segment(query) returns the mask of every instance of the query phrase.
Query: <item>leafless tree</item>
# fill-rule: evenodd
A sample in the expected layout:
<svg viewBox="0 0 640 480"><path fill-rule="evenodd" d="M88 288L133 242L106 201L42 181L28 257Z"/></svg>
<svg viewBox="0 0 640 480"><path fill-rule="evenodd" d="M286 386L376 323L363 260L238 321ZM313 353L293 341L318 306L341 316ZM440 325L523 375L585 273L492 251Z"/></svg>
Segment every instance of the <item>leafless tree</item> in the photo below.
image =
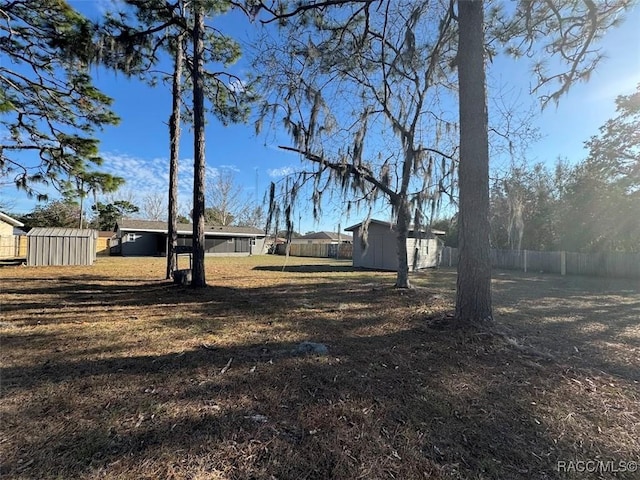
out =
<svg viewBox="0 0 640 480"><path fill-rule="evenodd" d="M159 221L164 221L167 217L166 198L161 192L151 192L144 196L141 203L141 211L142 215L145 219Z"/></svg>
<svg viewBox="0 0 640 480"><path fill-rule="evenodd" d="M254 207L254 201L251 197L247 197L246 193L243 187L237 183L234 173L228 169L220 169L214 177L208 179L206 190L206 201L208 206L205 213L207 222L225 226L229 225L236 224L242 219L246 220Z"/></svg>

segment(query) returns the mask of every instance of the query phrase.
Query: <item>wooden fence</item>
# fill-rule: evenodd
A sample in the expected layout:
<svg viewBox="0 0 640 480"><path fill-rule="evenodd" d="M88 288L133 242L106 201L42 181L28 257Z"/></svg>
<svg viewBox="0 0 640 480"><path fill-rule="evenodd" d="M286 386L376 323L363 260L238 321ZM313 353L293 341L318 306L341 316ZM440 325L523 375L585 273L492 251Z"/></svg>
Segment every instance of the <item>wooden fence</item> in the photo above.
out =
<svg viewBox="0 0 640 480"><path fill-rule="evenodd" d="M343 243L339 244L291 244L289 247L289 255L293 256L308 257L330 258L347 259L352 258L353 249L353 245L348 243ZM277 249L279 254L285 254L285 248Z"/></svg>
<svg viewBox="0 0 640 480"><path fill-rule="evenodd" d="M23 258L27 258L27 253L28 237L25 235L18 235L20 236L1 237L0 242L0 258L4 259ZM109 255L109 238L103 237L98 237L96 240L96 255L102 256Z"/></svg>
<svg viewBox="0 0 640 480"><path fill-rule="evenodd" d="M27 254L27 237L23 235L18 235L12 236L0 236L0 258L5 259L22 258L26 258Z"/></svg>
<svg viewBox="0 0 640 480"><path fill-rule="evenodd" d="M553 252L503 250L491 249L492 267L497 269L520 270L526 272L555 273L563 275L578 275L629 278L640 278L640 253L599 252L595 253ZM458 249L445 246L441 256L440 266L457 266L458 260Z"/></svg>
<svg viewBox="0 0 640 480"><path fill-rule="evenodd" d="M106 256L110 255L110 249L109 251L110 242L110 238L108 237L98 237L96 240L96 255L101 256Z"/></svg>

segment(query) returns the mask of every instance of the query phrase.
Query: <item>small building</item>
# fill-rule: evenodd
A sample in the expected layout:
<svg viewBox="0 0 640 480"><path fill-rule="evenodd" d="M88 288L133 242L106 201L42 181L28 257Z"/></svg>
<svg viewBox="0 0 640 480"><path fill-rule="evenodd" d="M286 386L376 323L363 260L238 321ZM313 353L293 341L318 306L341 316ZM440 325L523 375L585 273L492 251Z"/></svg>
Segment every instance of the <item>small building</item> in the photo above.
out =
<svg viewBox="0 0 640 480"><path fill-rule="evenodd" d="M84 229L38 227L30 230L27 234L28 241L27 252L27 266L56 266L79 265L93 265L96 254L96 244L97 234L96 230Z"/></svg>
<svg viewBox="0 0 640 480"><path fill-rule="evenodd" d="M118 254L124 256L165 256L167 251L168 237L168 222L130 219L122 219L117 222L115 229L115 240L112 244L112 254ZM264 253L265 233L260 229L248 227L205 225L205 255L214 256L245 256ZM178 246L192 246L193 224L177 224Z"/></svg>
<svg viewBox="0 0 640 480"><path fill-rule="evenodd" d="M0 213L0 259L12 259L20 256L20 230L17 230L17 227L22 227L25 225L17 220L1 212Z"/></svg>
<svg viewBox="0 0 640 480"><path fill-rule="evenodd" d="M378 220L369 220L366 248L362 236L363 222L344 229L352 232L355 239L353 246L353 266L357 267L382 270L397 271L398 267L397 250L397 232L394 224ZM438 266L439 259L444 243L437 237L446 233L438 230L418 230L410 229L408 233L407 248L409 271L413 271Z"/></svg>

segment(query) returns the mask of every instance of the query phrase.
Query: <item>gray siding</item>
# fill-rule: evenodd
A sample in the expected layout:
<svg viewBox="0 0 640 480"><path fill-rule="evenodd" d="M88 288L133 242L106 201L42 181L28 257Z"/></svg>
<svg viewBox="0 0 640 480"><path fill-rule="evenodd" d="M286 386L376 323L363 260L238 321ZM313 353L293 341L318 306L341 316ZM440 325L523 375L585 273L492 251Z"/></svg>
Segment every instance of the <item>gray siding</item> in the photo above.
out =
<svg viewBox="0 0 640 480"><path fill-rule="evenodd" d="M87 230L65 229L34 229L28 234L27 265L34 266L90 265L94 264L96 245L96 232Z"/></svg>
<svg viewBox="0 0 640 480"><path fill-rule="evenodd" d="M133 232L129 233L123 233L121 239L121 254L124 256L152 256L158 254L158 238L160 234L145 232Z"/></svg>
<svg viewBox="0 0 640 480"><path fill-rule="evenodd" d="M386 226L378 224L370 223L367 239L368 247L365 249L360 237L360 227L354 233L353 263L354 267L368 268L386 270L397 270L397 261L396 234Z"/></svg>
<svg viewBox="0 0 640 480"><path fill-rule="evenodd" d="M438 267L440 251L442 247L439 241L433 238L427 238L421 239L409 238L407 241L407 249L409 260L409 264L410 270L416 270L425 268Z"/></svg>
<svg viewBox="0 0 640 480"><path fill-rule="evenodd" d="M252 245L252 238L246 237L213 237L207 236L205 239L205 255L215 256L216 255L249 255L255 252L261 253L264 248L264 239L256 239L256 245ZM181 235L178 240L178 245L192 246L192 240L190 236Z"/></svg>
<svg viewBox="0 0 640 480"><path fill-rule="evenodd" d="M262 238L255 238L254 243L251 247L251 254L254 255L259 255L266 254L266 248L265 244L266 240L263 236Z"/></svg>
<svg viewBox="0 0 640 480"><path fill-rule="evenodd" d="M354 231L353 257L353 266L357 267L393 271L397 271L398 267L397 252L397 233L385 225L370 223L368 237L368 248L364 249L360 237L360 227ZM438 263L438 257L441 247L436 238L424 238L419 240L415 238L407 238L407 249L409 270L436 267Z"/></svg>

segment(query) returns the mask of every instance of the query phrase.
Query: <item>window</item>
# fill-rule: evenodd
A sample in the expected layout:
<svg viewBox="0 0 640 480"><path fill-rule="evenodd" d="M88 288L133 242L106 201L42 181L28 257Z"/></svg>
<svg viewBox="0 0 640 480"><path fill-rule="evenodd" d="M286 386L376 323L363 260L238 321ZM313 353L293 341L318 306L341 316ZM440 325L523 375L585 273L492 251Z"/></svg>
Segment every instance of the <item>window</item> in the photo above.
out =
<svg viewBox="0 0 640 480"><path fill-rule="evenodd" d="M136 235L133 233L129 233L127 236L127 241L130 242L135 242L136 238Z"/></svg>
<svg viewBox="0 0 640 480"><path fill-rule="evenodd" d="M227 238L227 243L234 243L234 238L229 238L228 240Z"/></svg>

